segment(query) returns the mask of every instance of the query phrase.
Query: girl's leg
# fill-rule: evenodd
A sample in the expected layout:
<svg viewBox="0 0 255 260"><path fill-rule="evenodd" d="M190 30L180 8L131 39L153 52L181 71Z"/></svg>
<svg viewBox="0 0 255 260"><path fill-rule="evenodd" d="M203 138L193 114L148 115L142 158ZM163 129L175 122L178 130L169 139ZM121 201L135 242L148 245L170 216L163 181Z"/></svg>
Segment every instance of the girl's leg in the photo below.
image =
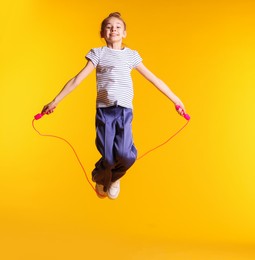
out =
<svg viewBox="0 0 255 260"><path fill-rule="evenodd" d="M114 182L123 176L126 172L133 164L135 161L137 156L137 152L133 142L132 132L131 125L133 117L132 110L127 108L119 107L112 107L108 108L98 108L96 116L96 131L97 129L96 144L98 149L102 156L102 158L96 163L95 168L92 173L92 180L99 184L104 185L104 191L108 191L107 190L113 181Z"/></svg>
<svg viewBox="0 0 255 260"><path fill-rule="evenodd" d="M113 145L115 134L115 128L112 123L114 120L114 114L112 110L107 108L98 108L96 115L96 145L98 150L102 156L100 160L96 163L95 168L92 173L92 180L95 182L104 186L104 191L106 192L111 182L112 175L112 171L111 171L115 164L114 160L113 151Z"/></svg>
<svg viewBox="0 0 255 260"><path fill-rule="evenodd" d="M134 145L133 140L132 129L131 125L132 125L133 114L132 109L126 108L122 108L121 116L117 119L116 124L116 132L114 142L114 150L115 166L112 170L112 176L111 181L114 182L124 176L126 172L134 163L137 157L137 151Z"/></svg>

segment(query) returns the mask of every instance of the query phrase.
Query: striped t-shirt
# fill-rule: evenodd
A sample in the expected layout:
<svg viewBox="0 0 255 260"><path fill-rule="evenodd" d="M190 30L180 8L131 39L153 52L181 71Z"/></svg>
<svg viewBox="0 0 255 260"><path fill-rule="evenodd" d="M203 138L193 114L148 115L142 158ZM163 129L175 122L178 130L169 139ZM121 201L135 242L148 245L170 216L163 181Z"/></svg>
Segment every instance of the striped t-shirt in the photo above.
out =
<svg viewBox="0 0 255 260"><path fill-rule="evenodd" d="M121 50L117 50L109 48L105 46L106 47L95 48L90 50L86 57L87 59L91 61L96 68L97 94L97 101L96 103L97 107L108 107L112 106L117 105L128 108L133 108L132 102L134 93L133 88L133 84L131 76L131 70L137 66L141 63L142 59L137 51L130 49L126 47Z"/></svg>

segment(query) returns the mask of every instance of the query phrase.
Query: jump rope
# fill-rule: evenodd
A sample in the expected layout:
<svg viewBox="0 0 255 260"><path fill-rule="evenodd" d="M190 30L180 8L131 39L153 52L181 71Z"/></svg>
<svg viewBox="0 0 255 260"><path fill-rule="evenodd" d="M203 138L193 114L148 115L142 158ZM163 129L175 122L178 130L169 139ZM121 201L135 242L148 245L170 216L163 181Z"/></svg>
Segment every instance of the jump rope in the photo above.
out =
<svg viewBox="0 0 255 260"><path fill-rule="evenodd" d="M89 179L86 171L76 151L71 143L67 140L66 139L56 135L48 134L44 134L42 133L38 130L37 129L34 124L35 121L40 119L46 114L42 113L39 113L35 115L33 120L32 121L32 126L35 131L41 136L45 137L49 137L59 139L66 143L72 150L76 158L84 173L86 179L88 183L94 191L94 192L98 193ZM187 121L184 126L183 126L165 141L164 142L149 150L137 158L137 160L139 160L146 156L150 153L161 147L165 145L173 138L178 134L188 125L190 118L191 117L187 114L183 112L182 111L182 115ZM179 107L181 106L176 105L175 107L177 111L182 108Z"/></svg>

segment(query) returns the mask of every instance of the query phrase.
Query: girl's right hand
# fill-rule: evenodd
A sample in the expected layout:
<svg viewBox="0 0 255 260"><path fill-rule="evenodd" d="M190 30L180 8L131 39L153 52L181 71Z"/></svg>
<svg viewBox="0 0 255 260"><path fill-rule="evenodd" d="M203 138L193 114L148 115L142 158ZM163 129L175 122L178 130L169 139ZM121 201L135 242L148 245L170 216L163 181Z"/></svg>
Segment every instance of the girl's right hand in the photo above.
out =
<svg viewBox="0 0 255 260"><path fill-rule="evenodd" d="M51 102L43 107L42 112L40 113L44 114L48 114L53 113L55 108L56 108L56 105L54 101Z"/></svg>
<svg viewBox="0 0 255 260"><path fill-rule="evenodd" d="M179 101L175 103L175 108L178 107L178 109L176 109L177 111L181 116L186 113L184 104L179 100Z"/></svg>

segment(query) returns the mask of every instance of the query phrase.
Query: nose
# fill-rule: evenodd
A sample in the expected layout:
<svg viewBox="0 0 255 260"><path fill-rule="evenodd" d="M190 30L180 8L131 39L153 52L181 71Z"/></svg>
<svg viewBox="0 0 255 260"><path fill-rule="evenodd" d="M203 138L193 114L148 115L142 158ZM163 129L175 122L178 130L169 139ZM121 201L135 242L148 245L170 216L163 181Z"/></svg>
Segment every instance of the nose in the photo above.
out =
<svg viewBox="0 0 255 260"><path fill-rule="evenodd" d="M116 27L112 27L111 30L112 31L116 31Z"/></svg>

